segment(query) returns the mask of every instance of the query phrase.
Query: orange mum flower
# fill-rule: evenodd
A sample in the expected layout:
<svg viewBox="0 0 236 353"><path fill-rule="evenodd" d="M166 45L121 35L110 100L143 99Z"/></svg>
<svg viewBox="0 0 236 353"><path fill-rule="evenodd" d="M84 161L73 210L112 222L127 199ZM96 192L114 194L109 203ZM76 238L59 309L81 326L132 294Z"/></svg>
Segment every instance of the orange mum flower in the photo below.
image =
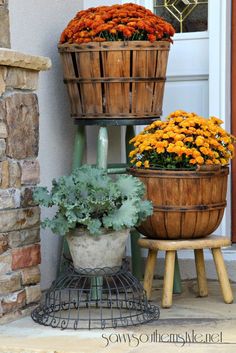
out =
<svg viewBox="0 0 236 353"><path fill-rule="evenodd" d="M154 14L149 10L142 6L131 3L121 5L105 6L94 7L77 13L74 19L71 20L66 28L62 33L60 39L60 44L67 43L77 43L88 42L89 37L91 41L101 41L124 40L148 40L152 42L158 40L172 41L171 37L173 36L175 32L174 28L160 17ZM96 31L92 36L91 30Z"/></svg>

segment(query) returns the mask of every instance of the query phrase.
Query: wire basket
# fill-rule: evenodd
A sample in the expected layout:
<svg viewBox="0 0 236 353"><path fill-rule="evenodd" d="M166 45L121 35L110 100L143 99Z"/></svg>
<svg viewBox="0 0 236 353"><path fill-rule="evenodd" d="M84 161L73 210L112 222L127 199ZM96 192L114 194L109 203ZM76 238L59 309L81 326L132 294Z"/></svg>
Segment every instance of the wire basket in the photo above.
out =
<svg viewBox="0 0 236 353"><path fill-rule="evenodd" d="M32 319L39 324L55 328L66 329L102 329L109 328L124 327L143 324L151 321L158 320L160 312L158 307L150 304L147 300L145 291L140 283L127 269L127 265L123 265L121 268L83 269L75 270L72 266L53 283L51 287L45 294L42 300L41 305L32 312Z"/></svg>

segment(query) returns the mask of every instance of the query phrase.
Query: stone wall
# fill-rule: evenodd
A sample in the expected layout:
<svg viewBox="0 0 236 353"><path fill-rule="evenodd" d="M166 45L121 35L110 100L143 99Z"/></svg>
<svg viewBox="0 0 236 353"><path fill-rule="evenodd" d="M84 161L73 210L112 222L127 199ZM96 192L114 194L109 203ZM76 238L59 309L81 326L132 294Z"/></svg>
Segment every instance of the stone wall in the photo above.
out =
<svg viewBox="0 0 236 353"><path fill-rule="evenodd" d="M41 295L40 286L40 210L33 200L32 194L35 187L39 182L39 176L40 172L38 160L39 134L39 111L37 95L33 92L37 89L38 71L50 68L50 59L30 56L12 51L0 50L0 324L28 314L39 300Z"/></svg>
<svg viewBox="0 0 236 353"><path fill-rule="evenodd" d="M8 4L8 0L0 0L0 47L10 48L10 38L9 19Z"/></svg>

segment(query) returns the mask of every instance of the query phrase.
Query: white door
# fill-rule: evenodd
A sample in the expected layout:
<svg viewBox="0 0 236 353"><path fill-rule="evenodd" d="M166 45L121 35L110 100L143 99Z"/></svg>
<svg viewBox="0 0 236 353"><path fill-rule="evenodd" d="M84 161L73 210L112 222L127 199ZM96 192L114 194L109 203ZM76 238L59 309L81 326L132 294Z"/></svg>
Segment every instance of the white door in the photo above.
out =
<svg viewBox="0 0 236 353"><path fill-rule="evenodd" d="M163 116L165 117L171 112L178 109L195 112L206 117L210 115L214 115L220 117L225 123L227 130L230 130L230 33L230 26L231 0L140 0L135 3L143 5L154 11L162 11L162 17L166 10L168 21L172 15L176 23L184 18L183 25L183 31L188 27L189 32L176 33L174 37L174 42L171 47L168 65L163 108ZM216 234L230 234L230 189L228 195L228 206L222 223ZM202 17L200 26L204 27L204 21L207 21L205 30L195 31L196 27L196 22L194 25L194 11L198 10ZM170 7L164 10L160 7L154 7L158 5ZM189 24L184 26L184 22L191 18ZM141 127L137 127L137 132L141 130ZM208 17L207 12L206 5L208 8Z"/></svg>
<svg viewBox="0 0 236 353"><path fill-rule="evenodd" d="M167 115L174 110L181 109L196 112L206 117L209 112L209 97L208 93L209 89L209 38L207 14L207 0L201 2L198 6L194 0L182 0L164 1L156 0L147 3L159 14L166 17L167 20L173 20L175 28L182 27L188 27L188 32L176 33L174 37L174 42L171 46L167 72L167 79L164 99L163 116ZM194 22L190 20L199 7L203 17L203 31L196 32L194 26ZM189 26L184 24L189 22Z"/></svg>

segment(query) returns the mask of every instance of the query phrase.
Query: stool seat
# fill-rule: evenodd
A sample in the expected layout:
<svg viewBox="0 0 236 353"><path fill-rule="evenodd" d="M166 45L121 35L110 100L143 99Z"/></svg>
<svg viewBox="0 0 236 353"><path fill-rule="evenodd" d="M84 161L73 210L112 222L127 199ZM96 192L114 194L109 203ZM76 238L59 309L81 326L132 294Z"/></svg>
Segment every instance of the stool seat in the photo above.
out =
<svg viewBox="0 0 236 353"><path fill-rule="evenodd" d="M211 235L210 237L188 240L163 240L143 238L139 239L138 243L141 247L149 249L164 250L162 251L173 250L179 250L198 249L211 248L209 249L230 246L231 244L231 240L227 236L223 236Z"/></svg>
<svg viewBox="0 0 236 353"><path fill-rule="evenodd" d="M233 302L233 296L226 268L222 254L221 247L231 246L231 242L229 238L225 236L210 235L206 238L187 240L163 240L143 238L138 240L138 244L143 248L149 249L145 271L144 282L144 288L147 294L147 298L150 299L157 255L158 251L162 250L166 251L165 260L165 265L163 289L162 302L162 308L170 308L172 304L174 272L176 254L177 250L194 250L197 278L200 298L208 295L207 283L203 249L211 249L217 273L225 303L229 304Z"/></svg>

